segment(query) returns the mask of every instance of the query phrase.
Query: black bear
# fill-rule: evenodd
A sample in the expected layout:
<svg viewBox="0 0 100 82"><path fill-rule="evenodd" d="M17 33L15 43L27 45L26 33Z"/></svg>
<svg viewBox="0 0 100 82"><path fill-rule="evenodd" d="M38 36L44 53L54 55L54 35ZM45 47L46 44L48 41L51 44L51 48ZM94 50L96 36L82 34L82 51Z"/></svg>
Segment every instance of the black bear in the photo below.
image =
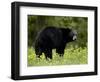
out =
<svg viewBox="0 0 100 82"><path fill-rule="evenodd" d="M63 56L65 47L68 42L72 42L72 41L76 40L77 36L77 32L76 31L69 28L59 28L51 26L47 27L42 30L37 34L35 42L35 49L36 57L40 58L40 54L41 56L43 52L45 54L45 58L48 59L48 58L52 59L52 49L56 49L56 53L60 54L59 55L59 56Z"/></svg>

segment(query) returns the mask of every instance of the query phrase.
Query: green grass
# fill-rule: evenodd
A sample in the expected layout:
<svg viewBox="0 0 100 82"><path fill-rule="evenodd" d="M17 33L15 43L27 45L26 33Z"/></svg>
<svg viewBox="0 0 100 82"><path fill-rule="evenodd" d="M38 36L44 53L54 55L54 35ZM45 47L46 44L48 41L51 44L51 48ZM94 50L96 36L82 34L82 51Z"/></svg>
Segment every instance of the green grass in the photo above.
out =
<svg viewBox="0 0 100 82"><path fill-rule="evenodd" d="M87 64L88 63L87 60L88 62L87 58L88 60L87 49L86 47L84 48L79 47L81 48L76 48L70 47L72 48L65 49L65 52L64 57L59 57L59 54L56 53L55 50L52 51L53 55L53 59L48 61L46 60L44 54L41 55L41 59L36 59L36 57L34 49L31 47L29 47L28 50L28 61L27 65L30 66L45 66L60 65L72 65Z"/></svg>

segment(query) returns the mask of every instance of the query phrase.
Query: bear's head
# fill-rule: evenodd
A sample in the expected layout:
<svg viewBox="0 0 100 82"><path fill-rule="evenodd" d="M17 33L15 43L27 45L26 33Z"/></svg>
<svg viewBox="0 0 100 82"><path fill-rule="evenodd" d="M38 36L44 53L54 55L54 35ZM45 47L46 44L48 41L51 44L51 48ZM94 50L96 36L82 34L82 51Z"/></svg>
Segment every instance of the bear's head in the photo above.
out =
<svg viewBox="0 0 100 82"><path fill-rule="evenodd" d="M74 30L70 29L69 35L68 35L71 41L75 41L77 38L77 34L76 30Z"/></svg>
<svg viewBox="0 0 100 82"><path fill-rule="evenodd" d="M75 30L68 28L64 28L62 29L63 35L65 42L71 42L76 40L77 38L77 34L76 30Z"/></svg>
<svg viewBox="0 0 100 82"><path fill-rule="evenodd" d="M68 28L60 28L60 30L61 30L63 35L63 39L65 43L67 42L71 42L76 40L77 38L77 34L76 30L75 30Z"/></svg>

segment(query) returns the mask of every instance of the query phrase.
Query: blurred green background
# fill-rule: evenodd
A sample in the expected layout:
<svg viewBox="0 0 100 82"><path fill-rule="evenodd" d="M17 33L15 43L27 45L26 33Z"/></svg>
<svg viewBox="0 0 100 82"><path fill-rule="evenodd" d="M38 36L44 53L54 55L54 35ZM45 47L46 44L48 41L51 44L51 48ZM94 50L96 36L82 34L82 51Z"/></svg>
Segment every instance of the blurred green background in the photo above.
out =
<svg viewBox="0 0 100 82"><path fill-rule="evenodd" d="M71 58L69 58L69 62L67 61L67 59L65 59L66 61L63 63L62 64L69 64L69 63L71 64L86 64L87 63L87 37L89 37L87 36L88 34L87 34L88 30L87 29L88 29L88 18L87 17L71 17L71 16L69 17L68 16L41 16L41 15L28 15L27 17L28 17L28 66L34 66L34 65L36 66L36 65L49 65L49 64L51 65L59 65L61 63L59 62L55 64L55 63L52 63L55 62L56 60L55 58L57 58L57 57L55 57L56 55L54 56L54 59L51 61L52 64L50 64L50 62L47 61L45 61L45 58L43 57L41 61L38 61L35 59L35 52L34 52L34 42L37 34L40 30L48 26L55 26L59 28L60 27L60 28L71 28L71 29L75 29L77 31L78 35L77 35L77 40L75 42L72 42L67 45L65 52L66 52L65 54L67 53L67 54L72 54L70 53L71 51L73 51L73 53L75 55L76 54L76 58L74 56L70 55L71 56ZM67 51L66 50L69 49L70 52L69 53L67 53ZM79 57L77 57L77 55L80 56L80 59L79 59ZM45 64L45 62L48 62L47 64ZM79 51L76 50L79 49ZM67 55L66 55L66 58L67 58ZM72 58L73 58L73 61L72 61ZM73 62L73 63L70 63L70 62ZM70 51L70 49L72 50ZM55 52L55 54L57 53ZM74 60L74 58L76 59ZM42 62L41 64L40 62ZM82 52L82 51L84 51ZM79 55L79 54L81 54ZM84 58L86 58L84 59ZM79 60L81 60L79 61ZM63 59L64 60L64 59ZM44 63L43 62L44 62Z"/></svg>

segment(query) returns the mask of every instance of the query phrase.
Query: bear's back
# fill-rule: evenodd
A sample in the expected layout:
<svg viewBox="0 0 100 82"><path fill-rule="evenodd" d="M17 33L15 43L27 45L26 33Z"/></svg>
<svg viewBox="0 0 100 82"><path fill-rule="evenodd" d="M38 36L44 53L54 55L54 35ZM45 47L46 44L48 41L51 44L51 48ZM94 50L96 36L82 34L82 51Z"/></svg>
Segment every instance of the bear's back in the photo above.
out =
<svg viewBox="0 0 100 82"><path fill-rule="evenodd" d="M47 45L49 46L54 45L51 47L56 47L57 46L61 43L62 37L62 33L60 29L56 27L50 26L48 27L47 27L41 30L38 34L37 38L37 42L38 42L44 45L44 46Z"/></svg>

